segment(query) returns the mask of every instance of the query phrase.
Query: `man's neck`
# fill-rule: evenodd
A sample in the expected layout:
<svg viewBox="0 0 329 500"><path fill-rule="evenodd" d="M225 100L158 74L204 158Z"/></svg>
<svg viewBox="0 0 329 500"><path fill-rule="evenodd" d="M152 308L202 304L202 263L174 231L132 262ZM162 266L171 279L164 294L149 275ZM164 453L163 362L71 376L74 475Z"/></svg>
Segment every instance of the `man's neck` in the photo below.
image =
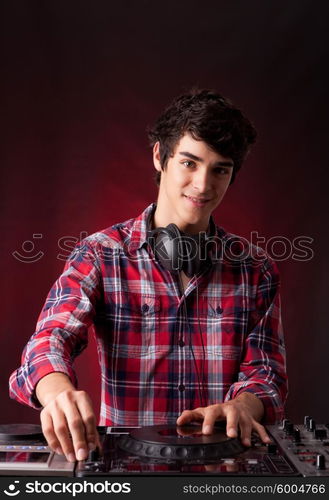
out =
<svg viewBox="0 0 329 500"><path fill-rule="evenodd" d="M195 235L203 231L206 232L209 226L209 220L207 223L194 225L190 224L183 224L176 219L179 219L172 214L168 211L161 210L157 204L157 206L153 216L152 224L154 229L158 227L166 227L171 223L176 224L179 229L182 233L191 235Z"/></svg>

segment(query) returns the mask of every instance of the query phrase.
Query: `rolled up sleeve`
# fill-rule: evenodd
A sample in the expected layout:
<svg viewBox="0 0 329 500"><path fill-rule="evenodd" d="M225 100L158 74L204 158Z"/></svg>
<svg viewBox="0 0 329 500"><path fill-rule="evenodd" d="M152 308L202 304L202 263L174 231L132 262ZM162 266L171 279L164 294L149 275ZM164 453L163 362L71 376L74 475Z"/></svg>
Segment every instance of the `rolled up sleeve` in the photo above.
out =
<svg viewBox="0 0 329 500"><path fill-rule="evenodd" d="M35 388L40 379L52 372L60 372L68 375L74 385L78 386L73 364L75 357L84 350L88 342L88 329L94 317L96 304L100 294L100 274L95 253L90 245L85 240L76 246L66 263L62 274L51 288L37 322L36 330L27 344L23 352L20 367L11 374L9 384L9 393L11 398L37 409L41 407L35 395Z"/></svg>

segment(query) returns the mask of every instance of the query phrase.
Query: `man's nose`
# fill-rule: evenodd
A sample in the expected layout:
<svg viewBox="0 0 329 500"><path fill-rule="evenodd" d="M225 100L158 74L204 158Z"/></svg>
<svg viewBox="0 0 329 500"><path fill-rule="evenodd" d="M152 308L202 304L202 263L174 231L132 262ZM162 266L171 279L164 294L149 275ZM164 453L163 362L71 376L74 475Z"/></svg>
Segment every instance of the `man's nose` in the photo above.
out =
<svg viewBox="0 0 329 500"><path fill-rule="evenodd" d="M210 188L211 181L210 179L209 172L206 170L201 169L194 173L193 180L193 185L194 189L201 193L206 193Z"/></svg>

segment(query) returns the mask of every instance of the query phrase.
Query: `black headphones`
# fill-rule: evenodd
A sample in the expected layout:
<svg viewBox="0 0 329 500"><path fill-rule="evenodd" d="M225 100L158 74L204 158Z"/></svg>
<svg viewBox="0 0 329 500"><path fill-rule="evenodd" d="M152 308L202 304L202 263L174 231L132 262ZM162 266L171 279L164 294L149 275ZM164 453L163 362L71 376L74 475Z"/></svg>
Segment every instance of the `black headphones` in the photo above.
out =
<svg viewBox="0 0 329 500"><path fill-rule="evenodd" d="M157 228L148 232L148 241L158 262L167 270L173 273L178 273L182 271L190 278L191 278L209 265L210 261L207 251L206 242L209 237L206 233L200 233L196 235L189 235L182 233L176 225L172 223L167 226Z"/></svg>

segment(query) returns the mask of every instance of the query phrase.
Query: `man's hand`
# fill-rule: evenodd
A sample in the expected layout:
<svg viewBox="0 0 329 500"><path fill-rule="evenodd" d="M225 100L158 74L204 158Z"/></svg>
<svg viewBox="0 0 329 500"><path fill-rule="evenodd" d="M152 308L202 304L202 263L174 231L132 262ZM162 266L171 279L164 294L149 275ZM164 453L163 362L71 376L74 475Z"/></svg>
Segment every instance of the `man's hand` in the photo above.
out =
<svg viewBox="0 0 329 500"><path fill-rule="evenodd" d="M96 421L92 406L91 400L86 392L76 390L67 376L61 373L52 373L40 380L36 389L36 394L40 402L44 406L40 416L43 433L51 449L60 454L64 454L68 461L82 460L87 458L89 450L100 447L100 443L96 425Z"/></svg>
<svg viewBox="0 0 329 500"><path fill-rule="evenodd" d="M263 405L259 399L251 393L245 392L240 395L236 398L230 401L224 403L211 405L207 407L202 407L191 410L185 410L177 420L177 425L183 425L195 421L203 421L202 430L203 434L211 434L216 421L226 419L226 432L229 437L237 437L239 428L242 443L246 446L251 446L251 433L253 430L257 432L261 440L265 443L270 443L271 441L265 429L259 422L262 417L264 410Z"/></svg>

